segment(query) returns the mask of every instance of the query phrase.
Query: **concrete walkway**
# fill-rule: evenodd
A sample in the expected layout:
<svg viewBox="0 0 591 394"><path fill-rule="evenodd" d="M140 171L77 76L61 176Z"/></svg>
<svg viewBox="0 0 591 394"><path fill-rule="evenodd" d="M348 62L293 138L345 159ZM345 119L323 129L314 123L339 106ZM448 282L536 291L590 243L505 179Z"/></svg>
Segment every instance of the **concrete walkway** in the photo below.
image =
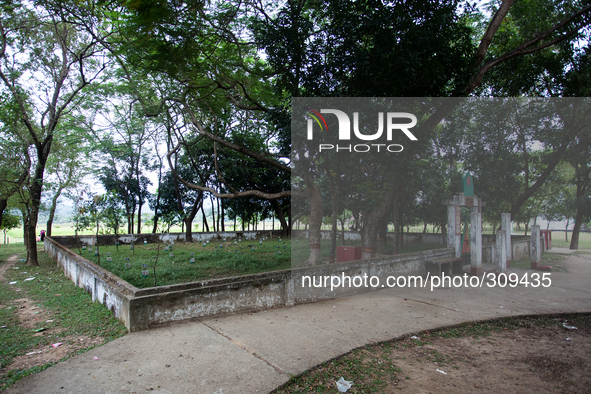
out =
<svg viewBox="0 0 591 394"><path fill-rule="evenodd" d="M182 393L227 394L266 393L298 374L320 363L368 343L384 341L430 329L470 321L508 316L571 312L591 312L591 254L569 255L565 262L568 272L551 272L552 287L487 288L485 284L482 288L404 289L388 289L357 296L298 306L177 323L131 334L51 367L40 373L24 378L8 389L6 393L142 393L148 391L156 393ZM521 275L532 270L513 268L509 271ZM569 250L556 248L552 251L567 254Z"/></svg>

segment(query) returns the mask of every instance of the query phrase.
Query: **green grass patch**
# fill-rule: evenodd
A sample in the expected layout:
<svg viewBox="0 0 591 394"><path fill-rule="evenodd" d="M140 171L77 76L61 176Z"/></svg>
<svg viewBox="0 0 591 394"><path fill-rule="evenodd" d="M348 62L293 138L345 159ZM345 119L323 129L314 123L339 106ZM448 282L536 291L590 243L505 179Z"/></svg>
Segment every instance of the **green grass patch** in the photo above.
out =
<svg viewBox="0 0 591 394"><path fill-rule="evenodd" d="M291 378L287 383L271 392L274 393L337 393L336 382L342 377L354 383L355 392L370 393L382 393L384 388L398 380L401 370L394 365L393 351L389 343L380 345L369 345L364 348L356 349L349 353L336 359L323 363L312 370Z"/></svg>
<svg viewBox="0 0 591 394"><path fill-rule="evenodd" d="M552 247L569 248L572 237L572 232L567 232L565 237L565 231L552 231ZM578 243L579 250L591 250L591 233L580 232L579 237L579 245Z"/></svg>
<svg viewBox="0 0 591 394"><path fill-rule="evenodd" d="M243 275L289 269L291 264L291 240L268 239L261 243L257 240L228 241L204 243L144 244L135 244L131 250L130 245L110 246L99 247L100 259L100 266L104 268L133 285L139 288L185 283L202 280ZM82 256L98 264L99 258L95 255L96 247L81 251ZM147 278L141 272L147 271ZM155 268L156 282L154 278L154 264Z"/></svg>
<svg viewBox="0 0 591 394"><path fill-rule="evenodd" d="M83 290L75 286L56 266L43 251L39 251L39 267L28 266L22 261L17 261L14 267L7 269L0 283L0 332L0 367L4 368L10 364L16 356L23 355L31 350L59 342L69 344L72 338L81 336L102 338L104 343L124 335L128 330L101 304L92 302L91 297ZM32 304L38 307L44 318L31 328L23 325L20 321L18 311L22 304L16 300L27 298ZM52 364L51 363L23 370L14 370L0 376L0 391L20 378L43 369ZM19 260L25 257L23 244L19 246L13 244L9 253L4 246L0 247L0 264L6 264L6 255L19 253ZM85 351L95 346L89 343L86 348L79 349L77 352ZM35 335L40 328L45 335ZM31 276L36 279L26 281ZM10 285L10 281L17 284Z"/></svg>
<svg viewBox="0 0 591 394"><path fill-rule="evenodd" d="M10 256L14 255L18 255L21 260L26 255L23 244L6 244L4 245L0 245L0 264L4 263Z"/></svg>
<svg viewBox="0 0 591 394"><path fill-rule="evenodd" d="M552 267L554 272L567 272L567 268L563 261L567 260L565 255L547 252L543 252L541 256L541 265L547 265ZM510 267L529 269L531 268L531 262L529 257L527 257L517 260L511 260Z"/></svg>

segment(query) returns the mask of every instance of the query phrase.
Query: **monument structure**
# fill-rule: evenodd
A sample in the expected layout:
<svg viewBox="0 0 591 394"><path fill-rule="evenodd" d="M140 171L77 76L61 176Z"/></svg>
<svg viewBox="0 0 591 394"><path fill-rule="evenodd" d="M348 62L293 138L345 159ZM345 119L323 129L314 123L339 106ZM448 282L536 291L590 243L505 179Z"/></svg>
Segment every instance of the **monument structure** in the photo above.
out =
<svg viewBox="0 0 591 394"><path fill-rule="evenodd" d="M448 247L453 247L457 258L461 257L462 239L462 235L461 224L462 220L461 215L461 207L466 206L470 207L470 256L471 266L470 271L471 275L482 275L482 207L486 205L474 193L473 179L471 174L468 170L462 177L462 193L456 195L452 198L444 201L448 208L447 241Z"/></svg>

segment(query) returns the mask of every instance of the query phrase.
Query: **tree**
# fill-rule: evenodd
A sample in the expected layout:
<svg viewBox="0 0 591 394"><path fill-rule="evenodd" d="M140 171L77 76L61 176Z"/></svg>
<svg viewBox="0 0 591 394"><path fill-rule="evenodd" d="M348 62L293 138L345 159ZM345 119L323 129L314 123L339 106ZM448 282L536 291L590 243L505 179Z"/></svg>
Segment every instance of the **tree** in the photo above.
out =
<svg viewBox="0 0 591 394"><path fill-rule="evenodd" d="M577 139L569 155L569 161L575 170L574 179L574 183L576 188L575 199L576 217L569 249L578 249L579 236L582 224L591 220L591 140L590 133L586 133Z"/></svg>
<svg viewBox="0 0 591 394"><path fill-rule="evenodd" d="M105 106L103 116L107 121L106 127L94 133L104 159L98 162L107 163L98 167L96 172L100 181L108 192L112 192L119 197L125 209L128 224L127 232L132 235L135 230L135 221L137 209L137 233L141 233L141 216L142 208L149 195L147 188L151 183L144 173L151 168L150 163L149 146L155 131L145 119L139 116L133 106L120 102Z"/></svg>
<svg viewBox="0 0 591 394"><path fill-rule="evenodd" d="M118 250L119 243L118 240L118 236L120 229L123 224L124 216L124 210L122 209L120 201L117 196L113 193L109 193L103 198L103 202L104 208L102 212L102 220L106 228L107 233L112 230L115 237L115 244Z"/></svg>
<svg viewBox="0 0 591 394"><path fill-rule="evenodd" d="M63 117L74 109L85 96L87 89L105 68L104 58L99 58L98 42L81 29L79 24L73 22L74 17L60 8L64 3L57 4L50 1L36 3L34 8L19 4L3 3L0 21L0 80L16 105L19 121L27 132L35 156L32 162L34 167L30 178L28 215L24 223L27 252L27 264L38 265L35 236L45 172L47 161L51 153L55 134ZM85 9L79 8L78 17L91 17ZM23 56L12 56L19 53Z"/></svg>
<svg viewBox="0 0 591 394"><path fill-rule="evenodd" d="M321 3L289 2L272 17L264 5L254 5L256 23L269 35L258 42L265 50L279 82L275 94L287 100L292 96L340 94L387 95L467 95L473 93L487 72L512 59L531 54L576 38L587 24L588 6L577 3L565 8L563 2L551 2L559 10L551 14L551 25L529 23L541 32L530 37L531 30L523 29L522 40L502 46L490 45L498 32L502 33L507 20L516 20L525 27L532 18L510 0L501 2L484 28L480 45L476 49L470 41L471 20L456 14L457 3L418 1L399 3L335 1ZM129 3L116 21L119 35L108 44L119 57L121 68L130 87L136 93L148 115L155 115L172 102L180 105L197 133L225 148L241 152L265 165L290 174L291 169L279 160L272 150L260 154L210 131L206 126L217 113L229 103L249 111L268 111L269 107L277 106L277 120L284 112L285 104L276 105L263 90L270 73L251 46L244 22L253 10L250 3L203 4L194 0L180 4L146 1L139 3ZM187 184L186 186L211 193L217 197L260 196L273 199L290 195L238 189L235 193L221 193L218 188ZM312 178L301 175L308 186L305 193L314 203L310 207L318 213L322 208L321 195ZM452 108L442 108L423 122L423 129L432 130ZM525 190L514 205L516 210L539 188L548 175L544 173L535 184ZM405 68L399 63L412 55L422 61ZM152 78L145 85L140 82L138 70ZM405 74L383 73L392 65ZM409 33L401 41L390 30ZM397 11L398 17L389 19L385 11ZM319 227L320 221L313 225L313 234ZM277 123L279 133L287 131ZM440 38L441 45L432 45ZM186 142L180 139L178 147Z"/></svg>
<svg viewBox="0 0 591 394"><path fill-rule="evenodd" d="M544 192L542 197L539 202L541 216L548 221L548 229L551 222L561 221L566 220L565 233L565 242L568 242L568 228L571 218L576 217L576 187L572 184L574 173L573 168L566 161L558 165L554 180L544 186Z"/></svg>
<svg viewBox="0 0 591 394"><path fill-rule="evenodd" d="M29 177L31 163L31 159L28 150L29 145L27 135L18 121L18 109L9 94L0 94L0 226L2 225L3 217L3 213L7 209L9 199L25 186Z"/></svg>
<svg viewBox="0 0 591 394"><path fill-rule="evenodd" d="M5 214L4 215L1 225L0 223L0 230L2 230L4 234L4 244L6 244L6 232L14 228L16 228L20 226L20 218L16 215L15 215L10 212L9 212Z"/></svg>
<svg viewBox="0 0 591 394"><path fill-rule="evenodd" d="M573 179L576 190L575 194L574 207L576 211L575 218L575 224L570 246L571 249L578 249L578 239L580 230L583 222L591 220L591 139L588 132L577 137L573 142L569 149L567 156L569 162L573 167L575 171ZM591 84L589 77L591 70L591 57L589 47L586 46L571 63L571 70L564 79L565 95L577 97L588 96L591 91Z"/></svg>
<svg viewBox="0 0 591 394"><path fill-rule="evenodd" d="M446 138L443 142L448 155L463 163L464 168L471 171L475 178L475 191L487 204L488 220L492 222L503 212L510 212L515 221L525 201L546 182L560 161L573 135L584 133L584 121L580 121L572 127L566 126L573 113L559 103L569 104L565 102L531 99L495 99L468 100L448 120Z"/></svg>
<svg viewBox="0 0 591 394"><path fill-rule="evenodd" d="M46 225L46 230L47 236L52 236L52 226L58 202L63 192L72 188L90 171L87 167L87 156L89 152L88 147L85 143L85 139L86 131L84 131L75 119L64 121L65 125L58 132L63 134L58 139L53 141L53 155L47 160L47 169L50 175L45 180L45 184L44 193L51 195L51 202L49 205L49 214Z"/></svg>

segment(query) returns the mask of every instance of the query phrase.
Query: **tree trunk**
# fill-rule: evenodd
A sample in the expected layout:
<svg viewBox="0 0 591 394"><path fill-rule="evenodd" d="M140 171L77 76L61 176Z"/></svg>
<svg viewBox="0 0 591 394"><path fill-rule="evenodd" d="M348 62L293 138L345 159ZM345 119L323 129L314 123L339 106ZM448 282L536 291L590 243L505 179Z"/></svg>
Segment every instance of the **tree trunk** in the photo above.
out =
<svg viewBox="0 0 591 394"><path fill-rule="evenodd" d="M0 228L2 224L2 221L3 213L7 206L7 199L0 199Z"/></svg>
<svg viewBox="0 0 591 394"><path fill-rule="evenodd" d="M130 234L132 233L132 226L130 210L129 203L127 200L127 196L126 195L125 201L125 205L127 224L127 233Z"/></svg>
<svg viewBox="0 0 591 394"><path fill-rule="evenodd" d="M579 237L580 231L583 221L583 212L581 209L577 209L577 210L574 227L573 228L573 232L571 237L571 241L569 249L574 250L578 250Z"/></svg>
<svg viewBox="0 0 591 394"><path fill-rule="evenodd" d="M343 213L343 218L339 217L339 221L341 222L341 242L344 247L345 243L345 213Z"/></svg>
<svg viewBox="0 0 591 394"><path fill-rule="evenodd" d="M388 213L385 213L387 214L383 216L378 225L378 234L377 253L379 254L383 254L385 250L386 245L387 235Z"/></svg>
<svg viewBox="0 0 591 394"><path fill-rule="evenodd" d="M285 219L285 214L281 205L278 200L270 200L270 202L275 212L275 214L279 220L281 225L282 231L283 236L286 237L289 235L289 227Z"/></svg>
<svg viewBox="0 0 591 394"><path fill-rule="evenodd" d="M397 209L395 211L398 217L398 219L395 224L395 238L394 249L393 254L400 254L402 249L403 241L403 234L404 230L402 217L403 219L402 200L398 205Z"/></svg>
<svg viewBox="0 0 591 394"><path fill-rule="evenodd" d="M28 242L27 231L27 227L24 225L26 222L27 215L25 211L23 210L21 210L22 219L23 223L23 241L26 249Z"/></svg>
<svg viewBox="0 0 591 394"><path fill-rule="evenodd" d="M221 224L222 232L225 232L225 215L224 204L224 200L222 199L220 203L221 205Z"/></svg>
<svg viewBox="0 0 591 394"><path fill-rule="evenodd" d="M156 210L153 220L153 225L152 234L155 234L157 231L158 222L159 220L159 216Z"/></svg>
<svg viewBox="0 0 591 394"><path fill-rule="evenodd" d="M336 260L337 234L337 213L339 212L338 203L339 184L330 173L330 169L327 169L327 175L329 179L330 185L331 200L332 212L331 229L330 252L329 263L334 263Z"/></svg>
<svg viewBox="0 0 591 394"><path fill-rule="evenodd" d="M307 265L318 265L321 261L321 230L323 210L321 193L319 188L313 181L309 175L305 174L302 177L306 185L306 190L310 203L309 229L310 255L309 259L307 261Z"/></svg>
<svg viewBox="0 0 591 394"><path fill-rule="evenodd" d="M37 147L38 155L38 162L35 169L35 173L30 186L31 205L28 214L27 220L24 226L27 232L26 236L27 242L26 246L27 250L27 265L37 266L39 265L37 252L36 237L36 225L38 221L38 215L41 202L41 198L43 183L43 175L47 159L51 146L51 140L49 140L45 147Z"/></svg>
<svg viewBox="0 0 591 394"><path fill-rule="evenodd" d="M216 222L215 209L213 197L210 195L211 206L212 218L212 227L214 232L216 232Z"/></svg>
<svg viewBox="0 0 591 394"><path fill-rule="evenodd" d="M199 192L197 197L191 210L189 214L185 217L184 222L186 229L185 238L185 242L193 242L192 233L192 223L201 205L202 201L202 192Z"/></svg>
<svg viewBox="0 0 591 394"><path fill-rule="evenodd" d="M52 225L54 218L55 213L57 204L57 201L60 196L63 189L63 187L59 187L56 193L52 199L51 208L50 206L49 216L46 225L46 235L51 237L52 233Z"/></svg>
<svg viewBox="0 0 591 394"><path fill-rule="evenodd" d="M141 217L141 213L143 202L141 198L139 198L138 208L138 212L137 229L137 234L141 234L141 225L142 221Z"/></svg>
<svg viewBox="0 0 591 394"><path fill-rule="evenodd" d="M204 205L202 203L201 205L202 216L203 222L203 231L208 232L209 232L209 227L204 209Z"/></svg>
<svg viewBox="0 0 591 394"><path fill-rule="evenodd" d="M401 191L401 186L395 182L392 182L392 184L379 204L368 212L363 214L362 245L362 252L361 256L362 260L370 259L370 258L375 257L376 251L378 231L380 221L387 215L388 210L392 207L396 207Z"/></svg>

